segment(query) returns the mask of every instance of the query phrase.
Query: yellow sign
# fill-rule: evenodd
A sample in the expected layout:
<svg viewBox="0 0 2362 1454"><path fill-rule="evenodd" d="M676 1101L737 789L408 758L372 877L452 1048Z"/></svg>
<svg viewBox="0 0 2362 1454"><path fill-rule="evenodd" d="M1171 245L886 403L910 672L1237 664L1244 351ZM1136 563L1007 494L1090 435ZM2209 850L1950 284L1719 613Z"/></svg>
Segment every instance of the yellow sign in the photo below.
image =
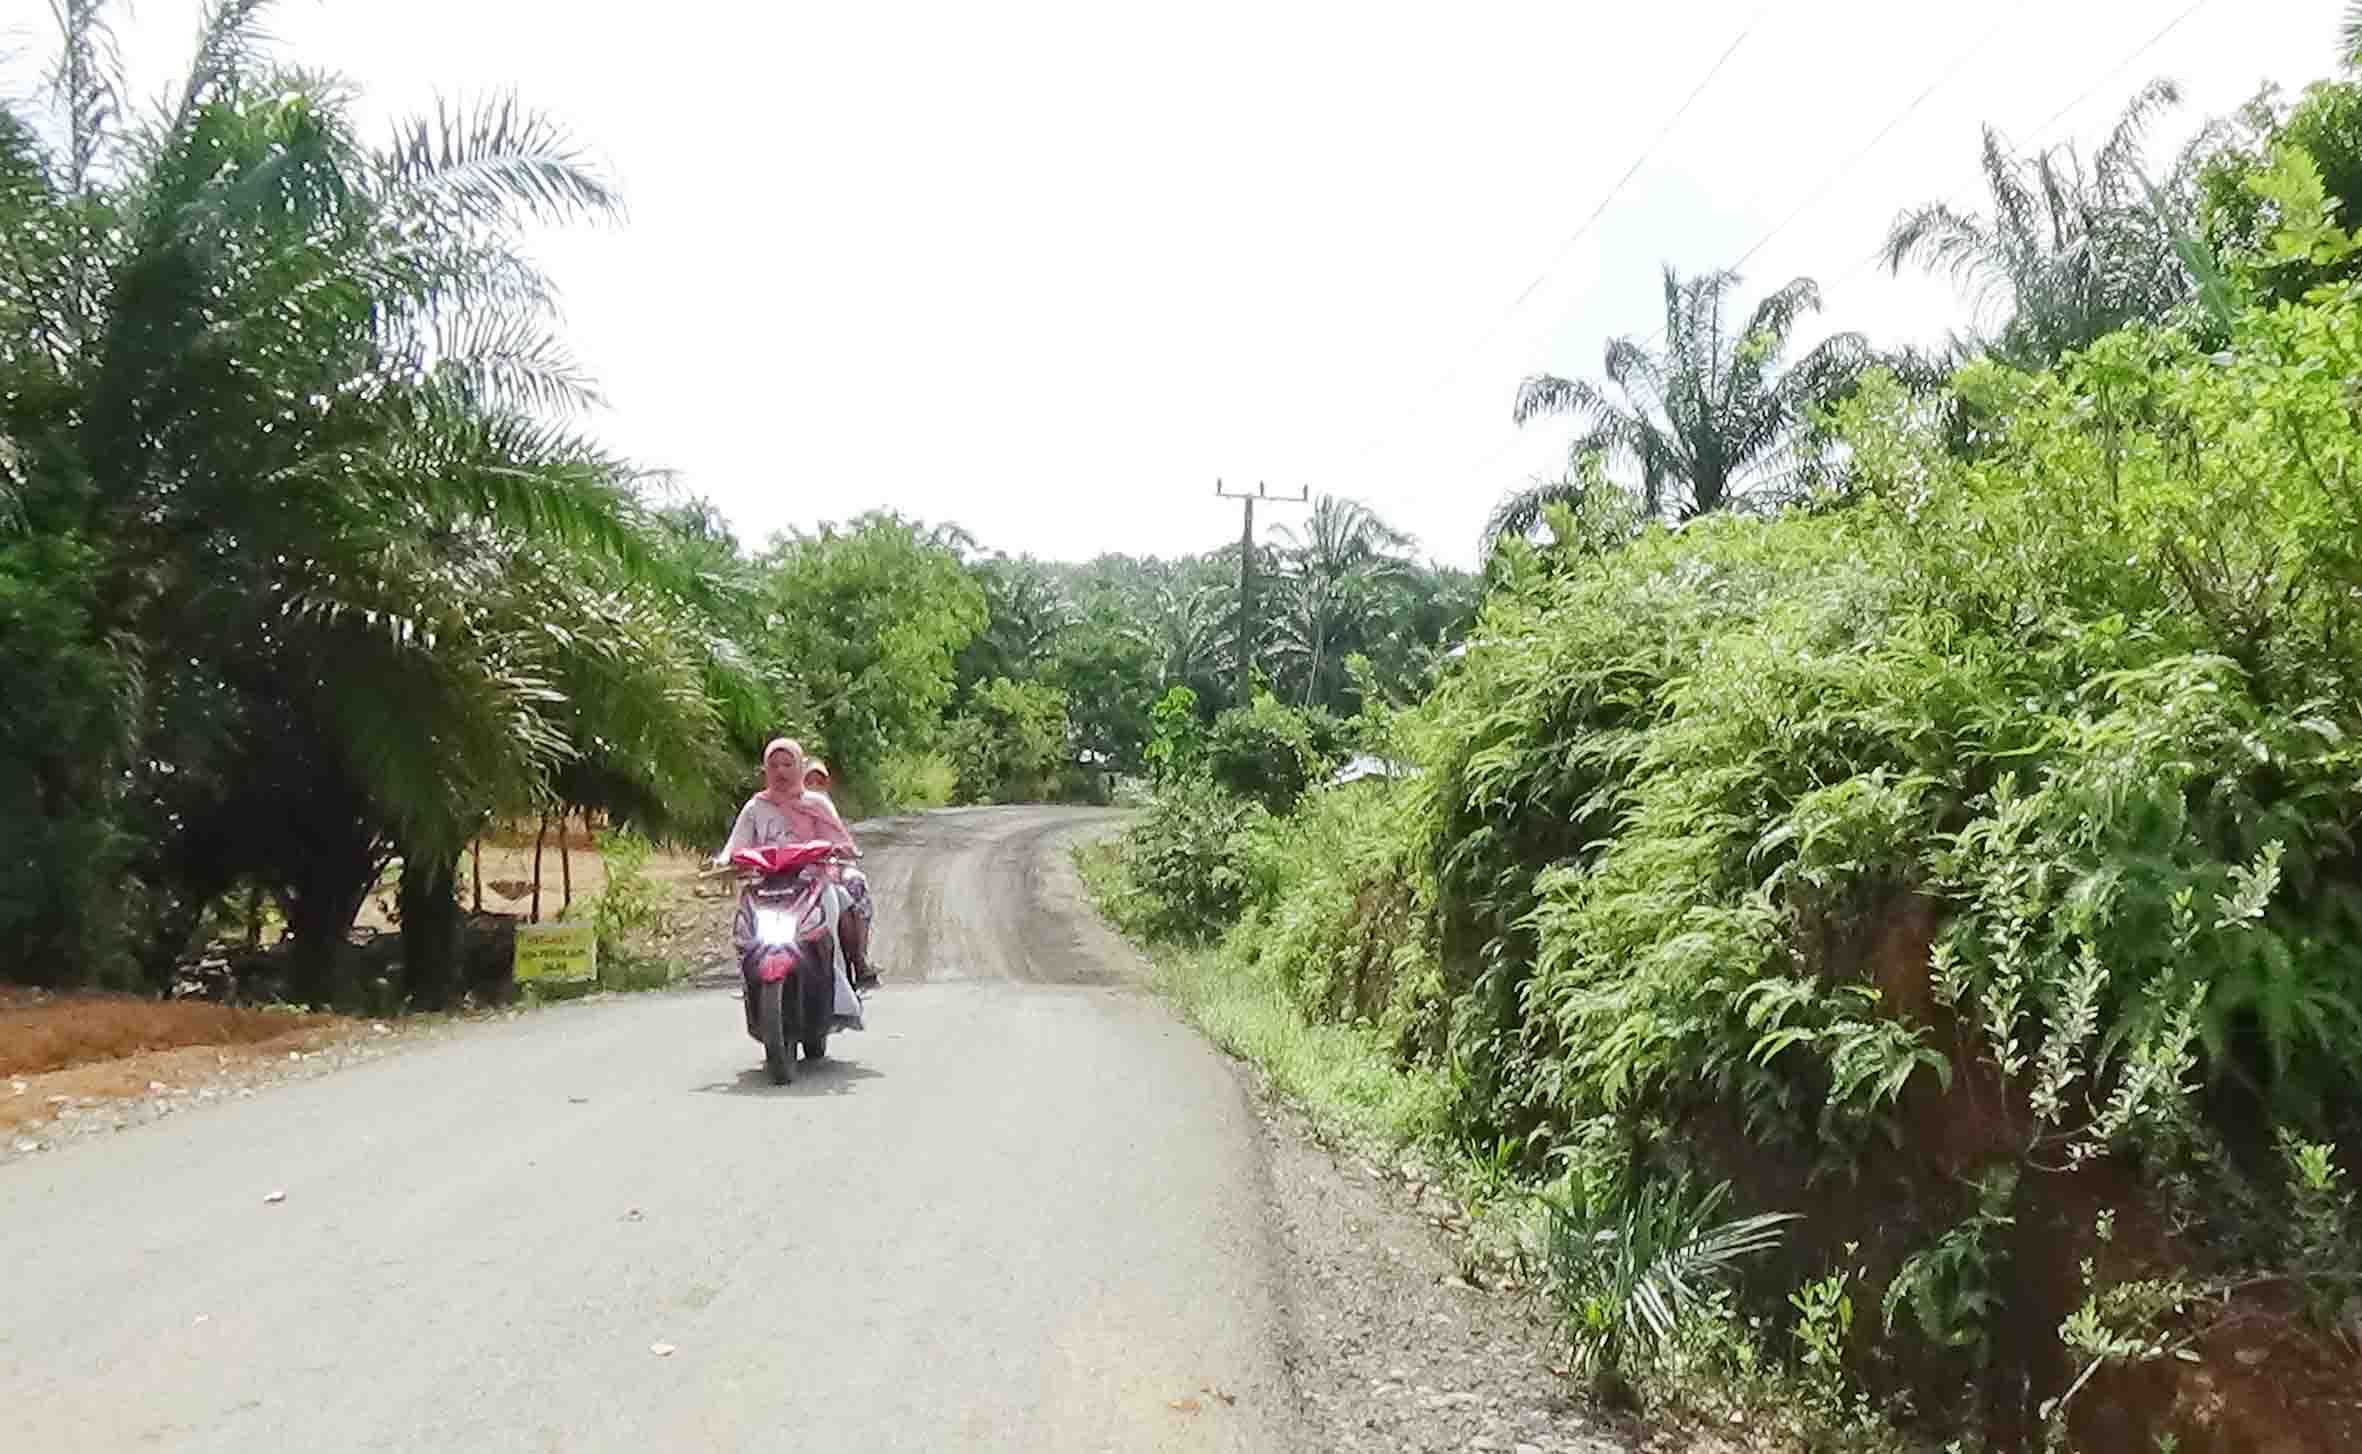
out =
<svg viewBox="0 0 2362 1454"><path fill-rule="evenodd" d="M516 981L538 980L555 982L596 979L596 940L594 927L588 922L521 924L516 929L513 966Z"/></svg>

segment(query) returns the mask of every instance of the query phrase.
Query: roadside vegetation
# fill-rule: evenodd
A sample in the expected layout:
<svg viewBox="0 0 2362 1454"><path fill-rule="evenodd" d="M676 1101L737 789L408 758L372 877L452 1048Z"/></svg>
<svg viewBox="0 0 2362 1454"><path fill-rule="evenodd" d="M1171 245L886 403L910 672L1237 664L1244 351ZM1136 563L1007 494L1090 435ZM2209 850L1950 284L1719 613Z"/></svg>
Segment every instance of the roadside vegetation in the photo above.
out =
<svg viewBox="0 0 2362 1454"><path fill-rule="evenodd" d="M2362 178L2362 82L2339 78L2226 118L2163 167L2143 159L2143 130L2173 99L2153 88L2096 153L1984 151L1989 197L1908 212L1889 239L1893 265L1946 267L1983 286L1992 312L1945 357L1882 358L1843 338L1791 363L1783 347L1808 285L1741 312L1734 278L1666 279L1663 345L1611 345L1605 384L1528 380L1515 408L1585 420L1566 478L1504 502L1479 619L1431 692L1366 701L1349 729L1272 702L1152 741L1156 795L1121 839L1081 856L1103 906L1150 946L1188 1011L1333 1123L1448 1159L1519 1280L1543 1287L1577 1370L1604 1399L1728 1411L1798 1447L2120 1451L2362 1447L2362 922L2358 872L2362 492L2362 214L2330 180ZM1390 755L1410 771L1321 785L1353 751ZM1262 745L1251 773L1213 742L1251 726Z"/></svg>
<svg viewBox="0 0 2362 1454"><path fill-rule="evenodd" d="M590 914L622 984L661 982L667 854L710 850L753 781L764 741L797 734L836 770L838 803L854 816L958 802L1101 798L1140 763L1153 703L1178 684L1221 707L1242 645L1226 593L1238 556L1053 565L990 554L961 529L882 514L812 524L763 543L738 541L712 506L595 443L596 384L565 348L552 287L524 248L530 228L619 225L623 200L574 139L517 98L460 99L365 137L348 87L268 48L260 0L217 0L170 95L152 108L126 94L108 4L59 4L56 49L0 113L0 789L0 982L262 998L383 1013L507 997L506 934L518 918ZM1384 527L1336 501L1315 514L1343 530L1259 550L1274 607L1245 634L1293 701L1342 699L1341 652L1352 644L1409 682L1475 605L1472 578L1411 563ZM530 891L483 894L484 850L532 840ZM572 896L569 824L597 822L603 889ZM1386 539L1385 560L1319 552Z"/></svg>
<svg viewBox="0 0 2362 1454"><path fill-rule="evenodd" d="M2362 1447L2362 776L2362 80L2265 97L2163 158L2145 140L2177 98L2154 86L2088 151L1983 145L1984 194L1910 209L1885 238L1887 263L1955 276L1985 305L1945 350L1884 355L1853 334L1807 341L1817 286L1665 272L1661 334L1607 345L1597 377L1535 376L1505 399L1518 419L1575 423L1567 469L1502 501L1479 576L1436 567L1363 505L1325 496L1254 552L1062 564L992 553L957 526L877 513L741 542L714 507L594 442L595 383L567 353L528 230L617 224L622 200L569 136L513 98L458 101L367 138L344 86L267 51L256 0L217 3L161 107L129 104L103 4L75 0L41 93L0 120L0 982L137 996L8 1001L8 1054L173 1054L136 1009L166 994L390 1014L508 998L507 939L520 917L587 917L617 988L671 982L697 933L683 865L718 840L768 737L797 734L834 767L847 814L1152 790L1133 827L1081 866L1199 1023L1340 1129L1446 1160L1482 1211L1479 1259L1546 1293L1577 1370L1603 1400L1714 1409L1803 1447L2122 1450ZM275 1047L277 1023L223 1012L206 1033ZM1235 584L1247 564L1267 587L1242 619ZM573 824L596 823L576 894Z"/></svg>

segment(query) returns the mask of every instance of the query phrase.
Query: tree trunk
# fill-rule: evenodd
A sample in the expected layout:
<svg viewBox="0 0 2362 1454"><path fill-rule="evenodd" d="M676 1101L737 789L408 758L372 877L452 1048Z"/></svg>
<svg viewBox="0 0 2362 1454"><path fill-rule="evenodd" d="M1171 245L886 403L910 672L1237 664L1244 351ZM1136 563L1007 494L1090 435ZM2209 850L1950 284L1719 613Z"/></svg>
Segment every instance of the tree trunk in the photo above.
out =
<svg viewBox="0 0 2362 1454"><path fill-rule="evenodd" d="M533 884L531 897L530 922L537 924L541 921L541 894L544 845L548 834L549 816L546 810L541 813L535 844L533 862Z"/></svg>
<svg viewBox="0 0 2362 1454"><path fill-rule="evenodd" d="M455 1001L461 981L463 931L456 889L457 853L429 855L405 854L399 892L405 991L413 1009L437 1010L449 1007Z"/></svg>
<svg viewBox="0 0 2362 1454"><path fill-rule="evenodd" d="M245 946L250 951L259 950L262 930L262 891L259 883L249 883L246 910L246 933Z"/></svg>
<svg viewBox="0 0 2362 1454"><path fill-rule="evenodd" d="M1314 706L1319 684L1319 675L1325 653L1326 619L1316 617L1314 629L1306 692L1303 706L1307 711Z"/></svg>
<svg viewBox="0 0 2362 1454"><path fill-rule="evenodd" d="M339 872L334 864L319 868L291 886L285 896L290 952L289 999L325 1009L346 1000L343 957L352 926L375 880L377 864L357 872Z"/></svg>
<svg viewBox="0 0 2362 1454"><path fill-rule="evenodd" d="M569 840L571 823L570 810L561 809L558 820L558 838L560 854L563 891L561 917L571 909L572 893Z"/></svg>
<svg viewBox="0 0 2362 1454"><path fill-rule="evenodd" d="M481 865L481 835L471 841L470 850L473 882L472 913L480 916L483 911L482 899L483 891L483 883Z"/></svg>

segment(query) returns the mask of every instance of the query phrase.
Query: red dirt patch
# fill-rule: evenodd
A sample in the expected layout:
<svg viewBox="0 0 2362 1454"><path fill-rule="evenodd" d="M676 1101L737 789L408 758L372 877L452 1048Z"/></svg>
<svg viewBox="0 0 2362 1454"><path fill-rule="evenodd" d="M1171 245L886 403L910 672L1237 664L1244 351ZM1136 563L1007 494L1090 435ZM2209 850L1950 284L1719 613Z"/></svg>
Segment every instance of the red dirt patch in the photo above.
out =
<svg viewBox="0 0 2362 1454"><path fill-rule="evenodd" d="M2164 1275L2230 1275L2168 1229L2153 1189L2130 1167L2104 1157L2070 1172L2046 1172L2023 1162L2034 1127L2023 1093L2005 1084L1968 1029L1936 999L1929 969L1941 906L1909 893L1840 921L1810 920L1799 930L1808 961L1837 982L1874 984L1882 1010L1920 1028L1951 1063L1952 1077L1914 1076L1893 1110L1899 1137L1862 1147L1851 1177L1813 1179L1793 1144L1758 1144L1733 1104L1688 1107L1682 1135L1718 1174L1731 1178L1743 1207L1804 1214L1781 1253L1755 1270L1768 1291L1843 1264L1858 1270L1857 1301L1875 1306L1906 1255L1929 1245L1973 1206L1972 1180L1992 1167L2019 1164L2022 1173L1993 1267L1992 1367L1908 1338L1880 1339L1874 1318L1854 1325L1863 1374L1877 1393L1909 1389L1923 1412L1939 1419L1980 1415L1993 1448L2042 1448L2042 1401L2064 1394L2082 1368L2057 1331L2083 1298L2085 1258L2103 1286ZM2340 1336L2310 1327L2286 1284L2262 1281L2202 1301L2164 1332L2187 1340L2185 1356L2099 1370L2068 1407L2073 1448L2145 1452L2170 1434L2183 1454L2322 1454L2362 1449L2362 1356ZM2094 1230L2103 1212L2113 1219L2113 1236L2104 1242Z"/></svg>
<svg viewBox="0 0 2362 1454"><path fill-rule="evenodd" d="M56 1119L64 1106L93 1107L103 1102L128 1101L148 1096L176 1095L219 1084L296 1053L309 1054L350 1035L340 1027L294 1031L271 1040L225 1047L193 1046L138 1054L0 1082L0 1135L39 1127Z"/></svg>
<svg viewBox="0 0 2362 1454"><path fill-rule="evenodd" d="M2196 1342L2194 1363L2176 1360L2105 1370L2092 1382L2072 1417L2079 1448L2152 1448L2159 1433L2171 1433L2183 1454L2306 1454L2362 1448L2362 1378L2352 1351L2335 1339L2306 1326L2284 1287L2250 1289L2209 1314L2215 1322Z"/></svg>
<svg viewBox="0 0 2362 1454"><path fill-rule="evenodd" d="M25 1076L189 1046L250 1046L328 1027L332 1017L244 1010L200 1002L151 1000L118 996L13 997L0 1003L0 1075Z"/></svg>

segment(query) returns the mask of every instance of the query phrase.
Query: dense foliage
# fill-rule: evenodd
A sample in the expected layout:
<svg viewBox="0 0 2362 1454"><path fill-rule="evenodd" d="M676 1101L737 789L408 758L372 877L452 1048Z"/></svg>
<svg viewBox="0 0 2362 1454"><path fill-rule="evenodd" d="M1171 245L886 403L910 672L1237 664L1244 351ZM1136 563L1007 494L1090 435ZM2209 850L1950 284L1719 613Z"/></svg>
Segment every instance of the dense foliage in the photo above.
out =
<svg viewBox="0 0 2362 1454"><path fill-rule="evenodd" d="M278 979L297 999L361 999L351 931L366 898L392 883L402 929L397 983L368 987L371 1002L444 1004L467 989L457 874L466 845L503 824L587 811L656 840L710 846L751 784L762 743L790 732L831 763L847 810L1105 794L1115 776L1144 771L1155 703L1175 686L1196 686L1206 723L1226 705L1242 650L1291 698L1352 711L1363 689L1343 663L1363 652L1391 692L1416 692L1475 604L1472 580L1411 562L1405 541L1356 505L1324 500L1306 537L1258 550L1276 592L1240 640L1234 555L1061 566L983 556L961 531L880 513L745 545L706 501L680 498L593 444L582 423L598 396L557 335L554 292L522 248L528 228L616 218L620 200L556 127L512 100L440 108L372 146L358 134L348 87L269 57L255 0L212 6L184 80L151 121L128 112L104 4L59 7L60 49L44 100L0 113L0 638L0 979L165 987L235 903L286 927Z"/></svg>
<svg viewBox="0 0 2362 1454"><path fill-rule="evenodd" d="M405 952L419 999L446 997L456 963L450 876L462 842L488 814L528 804L568 768L695 813L716 740L716 713L702 691L665 689L708 660L689 597L654 547L629 474L563 423L591 395L552 334L549 290L515 245L525 225L610 215L615 198L554 128L511 103L447 108L365 146L341 88L260 57L252 3L214 9L185 82L153 123L127 125L101 8L67 6L53 125L0 117L0 219L12 263L0 285L0 470L6 481L2 653L12 664L0 935L21 957L11 971L43 979L160 980L210 903L240 881L266 887L285 907L302 992L326 993L352 913L390 858L404 858Z"/></svg>
<svg viewBox="0 0 2362 1454"><path fill-rule="evenodd" d="M2362 1148L2361 691L2362 469L2362 292L2344 203L2321 182L2357 165L2342 119L2358 88L2340 81L2216 131L2166 191L2133 187L2138 114L2086 174L2065 157L1987 156L2002 223L1924 211L1897 227L1897 251L1998 266L2011 315L1940 384L1874 369L1817 418L1843 467L1796 510L1650 526L1651 501L1608 482L1531 502L1538 529L1503 542L1467 653L1388 732L1422 774L1270 798L1244 864L1184 851L1222 811L1199 787L1134 827L1123 852L1142 901L1217 903L1191 870L1221 875L1229 973L1277 979L1308 1019L1365 1027L1372 1045L1449 1082L1452 1135L1483 1178L1517 1166L1544 1191L1533 1255L1560 1297L1578 1356L1612 1382L1709 1365L1744 1383L1787 1348L1795 1404L1830 1439L1896 1423L2014 1446L2144 1447L2214 1433L2186 1392L2248 1377L2229 1351L2264 1326L2336 1372L2315 1387L2278 1364L2273 1436L2344 1448L2354 1433L2329 1390L2351 1384L2362 1330L2362 1230L2349 1180ZM2009 243L2027 187L2080 231L2053 257Z"/></svg>

